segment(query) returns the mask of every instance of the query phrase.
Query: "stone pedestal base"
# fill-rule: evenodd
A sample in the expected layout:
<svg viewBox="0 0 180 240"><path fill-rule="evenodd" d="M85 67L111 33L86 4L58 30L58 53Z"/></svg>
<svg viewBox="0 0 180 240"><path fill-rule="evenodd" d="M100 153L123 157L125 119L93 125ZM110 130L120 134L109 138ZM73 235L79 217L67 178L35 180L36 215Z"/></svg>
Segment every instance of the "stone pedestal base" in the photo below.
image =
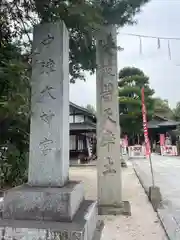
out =
<svg viewBox="0 0 180 240"><path fill-rule="evenodd" d="M150 187L149 188L149 198L155 211L160 207L160 204L162 200L162 197L160 192L160 188L155 186L154 187L152 186Z"/></svg>
<svg viewBox="0 0 180 240"><path fill-rule="evenodd" d="M61 188L43 187L32 187L26 184L21 186L16 187L5 192L4 198L4 202L3 213L2 212L3 219L27 220L58 221L72 221L73 218L76 212L79 208L81 204L84 199L84 192L82 183L78 182L68 182L65 186Z"/></svg>
<svg viewBox="0 0 180 240"><path fill-rule="evenodd" d="M35 221L23 220L25 221L17 220L0 220L0 239L14 239L18 240L22 239L27 240L39 240L37 239L46 240L92 240L96 229L97 219L97 211L96 202L86 200L88 201L83 202L80 208L74 218L72 222L64 223L65 222L43 221Z"/></svg>
<svg viewBox="0 0 180 240"><path fill-rule="evenodd" d="M99 205L98 208L98 214L101 215L126 215L130 216L131 214L131 210L130 203L127 201L123 201L122 204L117 206L118 205Z"/></svg>

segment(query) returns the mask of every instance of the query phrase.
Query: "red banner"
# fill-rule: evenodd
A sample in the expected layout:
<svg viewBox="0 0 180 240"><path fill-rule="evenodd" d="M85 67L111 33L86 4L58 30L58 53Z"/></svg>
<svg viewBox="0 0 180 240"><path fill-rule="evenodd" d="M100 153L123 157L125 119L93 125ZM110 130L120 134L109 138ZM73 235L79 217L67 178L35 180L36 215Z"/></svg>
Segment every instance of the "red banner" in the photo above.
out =
<svg viewBox="0 0 180 240"><path fill-rule="evenodd" d="M165 144L165 135L164 134L160 134L160 146L164 146Z"/></svg>
<svg viewBox="0 0 180 240"><path fill-rule="evenodd" d="M148 134L147 119L146 113L145 98L144 93L144 89L143 87L141 91L142 99L142 112L143 124L144 136L145 142L146 152L146 156L150 156L151 152L149 140Z"/></svg>

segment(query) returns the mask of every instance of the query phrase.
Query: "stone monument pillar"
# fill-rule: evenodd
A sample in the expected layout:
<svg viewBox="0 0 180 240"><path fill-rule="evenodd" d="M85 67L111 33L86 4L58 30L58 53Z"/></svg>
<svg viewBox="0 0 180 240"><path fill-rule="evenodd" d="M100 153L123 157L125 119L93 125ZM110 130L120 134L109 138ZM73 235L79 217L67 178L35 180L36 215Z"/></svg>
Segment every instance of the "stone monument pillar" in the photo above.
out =
<svg viewBox="0 0 180 240"><path fill-rule="evenodd" d="M68 181L69 167L69 141L66 139L69 134L69 83L68 54L69 48L68 31L64 25L60 26L59 24L53 25L47 24L42 27L41 25L37 26L34 31L33 51L32 62L33 66L32 71L32 100L31 109L32 113L31 122L30 145L29 172L28 179L28 183L33 186L54 186L61 187Z"/></svg>
<svg viewBox="0 0 180 240"><path fill-rule="evenodd" d="M73 239L82 240L84 239L91 240L96 227L96 203L84 200L84 193L82 183L69 181L69 43L68 32L63 22L57 22L40 25L34 28L34 32L32 62L32 110L30 140L30 151L28 183L5 192L2 213L2 219L0 219L0 239L4 236L19 240L19 236L17 232L22 236L26 238L39 238L47 239L47 233L50 237L57 235L63 240L69 240Z"/></svg>
<svg viewBox="0 0 180 240"><path fill-rule="evenodd" d="M110 25L104 27L101 32L97 36L97 54L96 58L97 68L97 153L98 159L97 163L98 173L98 200L99 214L113 214L122 213L126 211L124 207L124 203L122 200L122 189L121 170L120 147L120 138L119 115L118 93L117 74L117 38L116 27ZM109 45L115 45L112 47Z"/></svg>

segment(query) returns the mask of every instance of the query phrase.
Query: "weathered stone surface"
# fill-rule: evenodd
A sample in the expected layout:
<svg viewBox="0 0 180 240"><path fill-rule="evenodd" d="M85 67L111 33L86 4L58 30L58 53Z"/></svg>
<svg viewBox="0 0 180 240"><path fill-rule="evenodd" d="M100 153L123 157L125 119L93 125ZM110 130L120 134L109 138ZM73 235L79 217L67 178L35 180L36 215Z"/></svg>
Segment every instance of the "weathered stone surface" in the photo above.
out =
<svg viewBox="0 0 180 240"><path fill-rule="evenodd" d="M88 201L84 201L84 202L74 218L73 222L69 223L59 222L36 221L6 220L0 220L0 240L14 240L14 239L18 240L22 239L27 240L81 240L92 240L96 228L97 218L97 213L96 202Z"/></svg>
<svg viewBox="0 0 180 240"><path fill-rule="evenodd" d="M129 202L127 201L123 201L120 206L114 205L116 206L110 205L99 205L98 209L98 213L101 215L121 215L119 214L130 216L131 214L131 207Z"/></svg>
<svg viewBox="0 0 180 240"><path fill-rule="evenodd" d="M84 199L84 192L82 183L76 182L69 182L62 188L49 188L31 187L27 185L20 186L12 189L6 192L4 199L3 218L7 219L28 220L37 220L60 221L71 221L76 212Z"/></svg>
<svg viewBox="0 0 180 240"><path fill-rule="evenodd" d="M120 151L120 139L119 116L118 96L117 71L117 49L107 49L107 45L111 44L117 44L117 38L116 27L108 25L100 32L97 37L97 57L96 55L97 61L97 154L98 158L97 162L98 174L98 205L115 206L120 206L122 203L121 168Z"/></svg>
<svg viewBox="0 0 180 240"><path fill-rule="evenodd" d="M162 199L160 191L160 188L156 186L150 186L149 189L149 198L155 210L157 210L160 206Z"/></svg>
<svg viewBox="0 0 180 240"><path fill-rule="evenodd" d="M30 142L30 151L28 184L8 190L5 194L2 206L2 217L0 212L0 240L20 239L29 240L92 240L96 228L97 220L97 213L96 202L84 200L84 191L81 183L69 181L69 68L68 70L69 62L68 32L63 22L55 22L36 26L34 33L32 61L32 108Z"/></svg>
<svg viewBox="0 0 180 240"><path fill-rule="evenodd" d="M30 144L29 173L28 180L28 184L35 186L63 186L68 181L69 161L69 67L69 43L68 32L63 22L58 22L54 23L49 23L36 26L34 32L33 46L32 63L32 99L31 108L32 112L31 119Z"/></svg>

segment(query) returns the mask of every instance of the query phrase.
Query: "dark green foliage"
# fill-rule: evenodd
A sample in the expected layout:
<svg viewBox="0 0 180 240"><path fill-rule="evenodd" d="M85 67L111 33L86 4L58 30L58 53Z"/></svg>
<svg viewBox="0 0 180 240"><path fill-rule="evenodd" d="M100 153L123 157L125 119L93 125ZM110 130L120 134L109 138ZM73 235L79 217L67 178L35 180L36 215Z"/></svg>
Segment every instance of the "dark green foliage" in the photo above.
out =
<svg viewBox="0 0 180 240"><path fill-rule="evenodd" d="M96 109L94 108L95 107L90 104L87 104L85 108L91 113L95 115L96 115Z"/></svg>
<svg viewBox="0 0 180 240"><path fill-rule="evenodd" d="M152 97L153 93L154 95L154 90L152 90L149 86L149 78L146 76L144 74L141 70L136 68L127 67L123 69L122 69L119 74L119 99L120 119L120 123L122 130L123 133L130 134L138 134L142 133L142 115L141 90L143 86L145 90L145 100L147 111L147 115L149 120L152 116L154 111L154 101Z"/></svg>
<svg viewBox="0 0 180 240"><path fill-rule="evenodd" d="M20 152L18 148L14 144L8 144L8 150L6 151L2 151L2 155L0 158L0 188L7 188L21 184L27 181L28 158L27 152L23 151L24 152Z"/></svg>
<svg viewBox="0 0 180 240"><path fill-rule="evenodd" d="M180 121L180 103L179 101L176 105L176 106L173 110L173 116L174 120L179 121Z"/></svg>
<svg viewBox="0 0 180 240"><path fill-rule="evenodd" d="M154 101L154 114L158 115L159 116L166 117L164 118L172 119L173 117L173 112L169 105L168 101L166 100L164 100L160 98L155 98Z"/></svg>
<svg viewBox="0 0 180 240"><path fill-rule="evenodd" d="M123 26L126 24L131 24L135 23L134 18L135 14L139 13L143 4L144 4L150 1L148 0L103 0L99 1L105 21L106 22L110 24L116 24L119 26Z"/></svg>
<svg viewBox="0 0 180 240"><path fill-rule="evenodd" d="M28 69L28 65L21 53L21 49L16 44L11 42L11 39L5 38L7 39L2 38L2 43L0 51L0 150L1 154L0 159L0 187L5 186L13 186L21 183L25 180L26 176L26 171L27 167L26 156L28 152L29 144L29 94L30 90L29 86ZM5 146L6 151L2 151Z"/></svg>
<svg viewBox="0 0 180 240"><path fill-rule="evenodd" d="M126 24L134 23L134 15L140 11L141 6L150 0L121 0L117 1L113 0L93 0L89 1L81 0L23 0L2 0L2 8L4 9L3 14L6 13L13 28L13 36L18 36L21 40L24 33L27 37L25 38L29 40L29 32L33 25L39 22L45 22L56 21L60 19L64 21L70 33L70 66L71 82L75 82L76 79L84 79L83 71L86 70L94 73L96 67L95 56L95 37L96 33L103 23L114 24L119 26L123 26Z"/></svg>

